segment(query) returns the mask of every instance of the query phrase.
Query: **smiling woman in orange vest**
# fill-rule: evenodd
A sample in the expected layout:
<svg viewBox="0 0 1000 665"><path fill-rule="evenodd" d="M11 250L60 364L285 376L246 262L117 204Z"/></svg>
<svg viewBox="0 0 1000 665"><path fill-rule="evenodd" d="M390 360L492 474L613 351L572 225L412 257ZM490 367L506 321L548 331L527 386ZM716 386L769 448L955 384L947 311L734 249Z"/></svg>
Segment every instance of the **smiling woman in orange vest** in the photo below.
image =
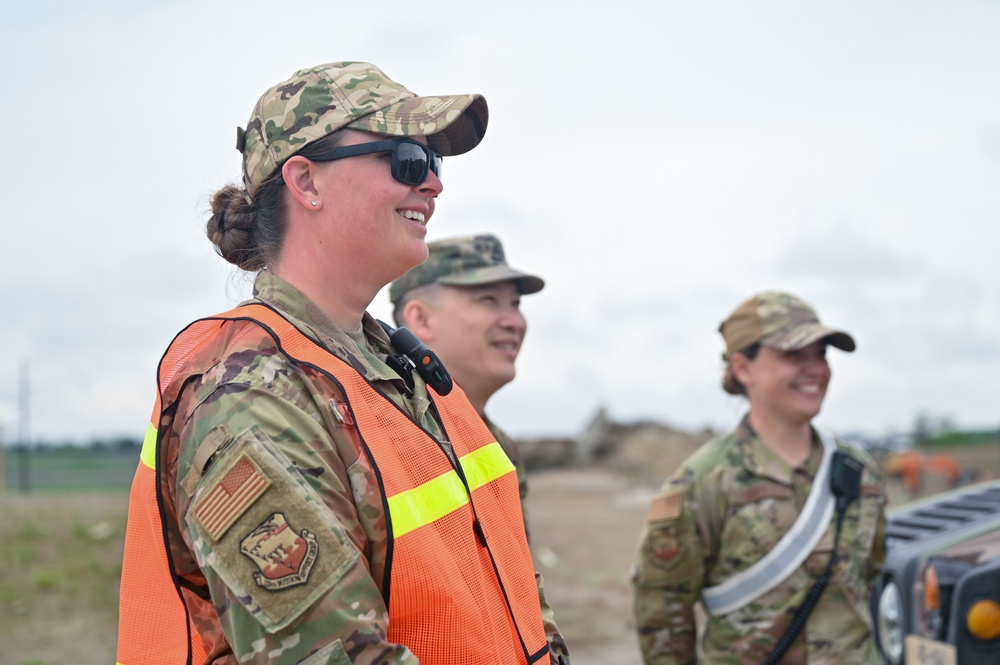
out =
<svg viewBox="0 0 1000 665"><path fill-rule="evenodd" d="M487 125L487 102L479 95L418 97L368 63L334 63L303 69L263 94L237 141L243 156L243 183L216 192L206 232L223 259L256 274L253 298L234 310L195 321L177 335L159 364L157 398L132 491L122 576L118 660L121 665L209 663L469 663L496 664L569 663L534 571L523 528L515 469L458 387L450 391L392 344L387 330L364 311L380 289L426 258L425 232L441 190L441 156L464 154L480 143Z"/></svg>

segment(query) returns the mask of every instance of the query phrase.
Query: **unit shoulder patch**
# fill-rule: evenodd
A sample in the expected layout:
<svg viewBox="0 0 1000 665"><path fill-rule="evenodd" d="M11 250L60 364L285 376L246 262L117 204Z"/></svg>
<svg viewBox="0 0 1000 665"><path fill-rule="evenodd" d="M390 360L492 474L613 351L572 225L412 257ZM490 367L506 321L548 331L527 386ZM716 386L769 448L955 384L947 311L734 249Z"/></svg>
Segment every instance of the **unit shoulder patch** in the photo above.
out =
<svg viewBox="0 0 1000 665"><path fill-rule="evenodd" d="M663 570L671 570L683 559L683 551L675 523L666 523L651 528L648 539L649 559L652 564Z"/></svg>
<svg viewBox="0 0 1000 665"><path fill-rule="evenodd" d="M219 458L210 466L185 517L200 565L213 571L230 590L232 600L239 603L269 631L280 631L292 624L316 602L334 588L338 582L358 561L360 556L340 522L281 449L256 425L235 436L233 444L220 451Z"/></svg>
<svg viewBox="0 0 1000 665"><path fill-rule="evenodd" d="M302 584L306 582L319 553L319 544L315 535L304 529L296 533L282 512L274 512L240 542L240 551L254 562L259 569L253 575L258 586L271 591L275 591Z"/></svg>

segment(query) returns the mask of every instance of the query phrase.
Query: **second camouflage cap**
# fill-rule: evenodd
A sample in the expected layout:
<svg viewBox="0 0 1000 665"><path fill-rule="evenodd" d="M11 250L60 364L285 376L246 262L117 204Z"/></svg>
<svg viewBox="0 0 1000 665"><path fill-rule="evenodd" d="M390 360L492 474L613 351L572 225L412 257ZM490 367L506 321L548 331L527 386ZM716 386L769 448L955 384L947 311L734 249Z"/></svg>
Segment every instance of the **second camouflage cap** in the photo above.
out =
<svg viewBox="0 0 1000 665"><path fill-rule="evenodd" d="M726 357L734 352L743 350L758 342L766 346L784 351L801 349L818 340L825 339L830 345L848 352L854 351L856 347L854 339L846 332L822 325L815 311L802 300L790 294L778 292L763 292L752 297L743 303L721 324L719 329L726 343Z"/></svg>
<svg viewBox="0 0 1000 665"><path fill-rule="evenodd" d="M426 136L430 146L444 156L461 154L472 150L484 136L488 121L488 109L485 98L477 94L434 96L418 96L390 78L376 66L362 62L335 62L300 70L287 80L275 85L259 98L245 130L238 127L237 147L243 155L244 184L250 194L287 159L309 144L341 128L346 127L389 136Z"/></svg>
<svg viewBox="0 0 1000 665"><path fill-rule="evenodd" d="M417 287L432 283L456 286L472 286L510 280L517 282L521 294L536 293L544 288L544 281L539 277L513 269L507 264L501 242L490 233L471 236L445 239L428 243L429 257L424 263L413 268L391 284L389 294L391 303L396 304L403 294Z"/></svg>

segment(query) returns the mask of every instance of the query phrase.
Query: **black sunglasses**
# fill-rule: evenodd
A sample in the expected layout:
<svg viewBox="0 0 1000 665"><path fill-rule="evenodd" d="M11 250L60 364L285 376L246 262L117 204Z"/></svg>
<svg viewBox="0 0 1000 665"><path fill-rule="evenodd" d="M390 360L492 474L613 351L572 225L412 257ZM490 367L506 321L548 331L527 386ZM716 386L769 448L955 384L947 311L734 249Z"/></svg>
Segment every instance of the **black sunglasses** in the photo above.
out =
<svg viewBox="0 0 1000 665"><path fill-rule="evenodd" d="M355 156L386 152L391 152L391 174L398 182L411 186L418 186L424 183L429 170L440 177L443 158L440 154L423 144L414 140L405 138L395 138L335 148L318 156L308 157L312 161L319 162L336 160Z"/></svg>

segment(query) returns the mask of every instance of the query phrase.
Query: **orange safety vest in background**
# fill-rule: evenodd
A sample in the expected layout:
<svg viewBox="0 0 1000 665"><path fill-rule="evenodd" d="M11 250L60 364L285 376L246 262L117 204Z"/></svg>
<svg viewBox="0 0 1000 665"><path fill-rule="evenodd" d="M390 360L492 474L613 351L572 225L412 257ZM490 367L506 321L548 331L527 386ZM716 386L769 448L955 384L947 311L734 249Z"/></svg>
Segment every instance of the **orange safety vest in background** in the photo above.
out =
<svg viewBox="0 0 1000 665"><path fill-rule="evenodd" d="M131 493L122 578L118 652L119 665L200 663L206 652L191 621L168 554L157 471L160 411L174 403L186 378L204 370L194 358L210 360L222 354L220 330L235 321L244 321L276 340L289 360L319 369L342 389L388 505L389 544L384 579L377 581L389 610L388 639L408 646L422 663L466 663L530 665L548 654L531 556L525 537L514 467L460 390L435 400L444 428L451 440L460 465L454 468L439 444L346 363L310 340L274 310L264 305L250 305L195 322L176 337L160 362L158 398Z"/></svg>

